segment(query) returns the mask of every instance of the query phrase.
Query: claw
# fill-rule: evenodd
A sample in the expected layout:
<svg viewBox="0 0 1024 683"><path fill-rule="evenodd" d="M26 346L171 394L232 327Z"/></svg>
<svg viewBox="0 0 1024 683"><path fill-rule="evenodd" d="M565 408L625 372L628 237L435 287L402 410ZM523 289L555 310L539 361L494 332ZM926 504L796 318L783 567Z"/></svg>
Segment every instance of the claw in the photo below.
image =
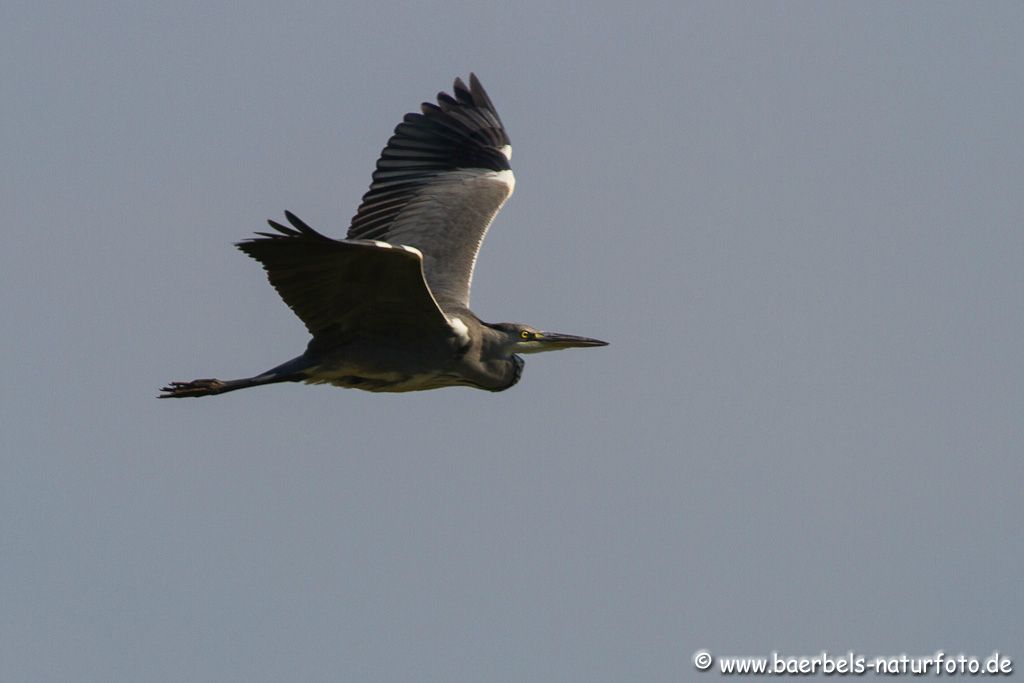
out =
<svg viewBox="0 0 1024 683"><path fill-rule="evenodd" d="M163 392L158 398L196 397L216 394L221 392L226 384L222 381L217 379L198 379L188 382L172 382L167 386L161 388L160 391Z"/></svg>

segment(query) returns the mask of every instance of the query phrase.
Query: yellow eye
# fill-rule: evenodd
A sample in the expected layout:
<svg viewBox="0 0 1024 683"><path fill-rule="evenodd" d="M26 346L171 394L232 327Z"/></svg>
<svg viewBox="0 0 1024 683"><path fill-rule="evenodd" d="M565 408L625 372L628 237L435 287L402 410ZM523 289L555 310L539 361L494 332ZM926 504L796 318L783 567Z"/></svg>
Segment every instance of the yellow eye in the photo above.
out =
<svg viewBox="0 0 1024 683"><path fill-rule="evenodd" d="M530 339L532 335L531 334L530 332L526 330L522 330L520 334L520 335L522 339L526 340Z"/></svg>

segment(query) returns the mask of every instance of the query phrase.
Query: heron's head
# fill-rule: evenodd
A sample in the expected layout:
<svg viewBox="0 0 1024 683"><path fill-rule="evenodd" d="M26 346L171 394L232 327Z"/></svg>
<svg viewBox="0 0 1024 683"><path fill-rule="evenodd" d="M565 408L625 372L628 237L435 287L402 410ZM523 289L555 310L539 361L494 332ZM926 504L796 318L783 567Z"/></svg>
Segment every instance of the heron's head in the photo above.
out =
<svg viewBox="0 0 1024 683"><path fill-rule="evenodd" d="M557 350L570 348L604 346L609 343L591 338L558 333L541 331L527 325L516 323L500 323L489 326L502 335L502 344L509 352L523 354Z"/></svg>

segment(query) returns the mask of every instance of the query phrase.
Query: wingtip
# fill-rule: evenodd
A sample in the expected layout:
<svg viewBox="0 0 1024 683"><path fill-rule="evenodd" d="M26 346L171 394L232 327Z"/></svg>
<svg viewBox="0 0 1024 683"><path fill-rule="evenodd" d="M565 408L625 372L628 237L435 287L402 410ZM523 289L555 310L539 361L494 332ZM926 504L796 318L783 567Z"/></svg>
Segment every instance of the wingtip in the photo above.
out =
<svg viewBox="0 0 1024 683"><path fill-rule="evenodd" d="M312 235L320 235L301 219L289 210L285 210L285 215L290 224L300 232Z"/></svg>

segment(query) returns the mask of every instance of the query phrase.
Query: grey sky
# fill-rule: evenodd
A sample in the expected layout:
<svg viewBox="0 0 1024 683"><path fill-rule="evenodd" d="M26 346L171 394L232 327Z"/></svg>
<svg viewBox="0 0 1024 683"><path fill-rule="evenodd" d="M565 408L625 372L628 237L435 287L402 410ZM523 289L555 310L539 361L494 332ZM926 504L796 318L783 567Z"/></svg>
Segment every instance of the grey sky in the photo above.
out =
<svg viewBox="0 0 1024 683"><path fill-rule="evenodd" d="M678 681L698 679L691 653L750 654L1005 652L1024 668L1022 495L1024 280L1024 6L1018 3L447 3L371 3L5 3L0 13L1 178L7 245L0 253L4 371L0 439L0 681ZM479 316L608 339L609 348L529 357L521 384L502 394L456 389L397 396L289 384L199 400L155 401L166 380L250 375L298 354L307 335L252 261L230 246L289 208L326 234L343 235L383 144L401 116L472 70L481 77L512 136L517 188L483 245L472 300Z"/></svg>

